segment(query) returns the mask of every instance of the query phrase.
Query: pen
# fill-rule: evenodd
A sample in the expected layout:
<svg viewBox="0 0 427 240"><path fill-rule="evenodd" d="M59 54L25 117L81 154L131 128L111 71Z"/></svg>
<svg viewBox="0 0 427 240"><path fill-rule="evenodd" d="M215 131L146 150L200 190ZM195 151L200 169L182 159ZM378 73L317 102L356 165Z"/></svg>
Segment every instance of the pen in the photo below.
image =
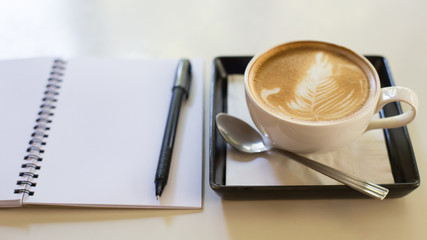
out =
<svg viewBox="0 0 427 240"><path fill-rule="evenodd" d="M172 96L163 139L154 182L155 184L155 190L156 198L159 199L167 183L171 162L176 131L177 128L180 110L183 98L189 99L188 98L191 82L191 65L189 60L185 59L181 59L178 64L172 89Z"/></svg>

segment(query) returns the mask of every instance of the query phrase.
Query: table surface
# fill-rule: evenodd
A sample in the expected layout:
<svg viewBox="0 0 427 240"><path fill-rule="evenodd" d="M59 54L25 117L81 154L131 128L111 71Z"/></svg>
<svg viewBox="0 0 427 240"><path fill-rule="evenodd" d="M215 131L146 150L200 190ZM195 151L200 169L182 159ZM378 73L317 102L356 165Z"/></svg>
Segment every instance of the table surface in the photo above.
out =
<svg viewBox="0 0 427 240"><path fill-rule="evenodd" d="M205 131L204 207L200 210L136 210L112 209L34 208L0 209L0 235L2 239L205 239L274 239L278 238L327 239L424 239L427 232L427 190L424 184L404 198L380 201L372 200L316 200L224 201L209 188L208 173L208 101L213 59L217 56L230 56L251 55L274 44L294 40L308 39L328 41L347 46L362 54L376 54L385 56L389 62L396 84L415 89L419 95L421 105L416 120L408 126L422 180L427 175L425 139L427 116L422 105L427 95L424 91L427 87L425 70L427 65L427 1L362 0L358 1L285 1L279 0L253 1L243 0L175 1L107 0L103 1L65 0L12 1L0 0L0 59L48 56L81 57L151 58L202 58L205 63Z"/></svg>

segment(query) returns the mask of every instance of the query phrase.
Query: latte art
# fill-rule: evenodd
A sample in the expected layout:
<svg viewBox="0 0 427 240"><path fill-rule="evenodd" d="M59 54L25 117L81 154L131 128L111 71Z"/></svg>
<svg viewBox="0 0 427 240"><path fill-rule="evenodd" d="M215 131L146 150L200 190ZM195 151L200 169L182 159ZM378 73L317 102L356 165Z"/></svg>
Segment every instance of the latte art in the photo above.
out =
<svg viewBox="0 0 427 240"><path fill-rule="evenodd" d="M351 115L359 110L364 104L369 96L369 79L361 68L349 59L344 56L335 53L317 49L300 49L298 50L291 50L284 54L271 57L268 62L260 65L258 70L252 81L255 94L259 102L267 108L281 115L304 121L329 121L344 118Z"/></svg>

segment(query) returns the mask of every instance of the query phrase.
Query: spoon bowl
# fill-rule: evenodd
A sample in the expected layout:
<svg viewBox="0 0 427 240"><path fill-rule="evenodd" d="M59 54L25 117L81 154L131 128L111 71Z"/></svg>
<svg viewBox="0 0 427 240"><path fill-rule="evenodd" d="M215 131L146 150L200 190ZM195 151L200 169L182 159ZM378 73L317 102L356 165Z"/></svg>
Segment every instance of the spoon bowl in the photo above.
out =
<svg viewBox="0 0 427 240"><path fill-rule="evenodd" d="M245 122L235 117L224 113L221 113L216 116L216 124L220 133L226 141L226 142L239 151L247 153L257 153L269 151L277 151L291 159L296 161L308 167L334 179L356 190L373 198L381 200L385 198L389 191L388 189L376 184L368 182L341 171L318 162L282 149L274 148L265 143L263 136L260 133Z"/></svg>
<svg viewBox="0 0 427 240"><path fill-rule="evenodd" d="M271 149L271 147L269 147L265 144L262 136L253 128L245 122L239 119L223 113L221 113L216 116L216 121L218 129L226 141L233 147L240 151L248 153L257 153L267 151Z"/></svg>

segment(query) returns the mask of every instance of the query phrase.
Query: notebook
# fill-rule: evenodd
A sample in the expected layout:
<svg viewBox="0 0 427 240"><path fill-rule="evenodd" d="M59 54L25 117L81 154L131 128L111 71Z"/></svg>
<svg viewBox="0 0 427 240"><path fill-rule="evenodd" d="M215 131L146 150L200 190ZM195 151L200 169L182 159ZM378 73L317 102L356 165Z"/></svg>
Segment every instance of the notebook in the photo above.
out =
<svg viewBox="0 0 427 240"><path fill-rule="evenodd" d="M203 84L203 63L199 60L192 60L192 81L189 98L183 101L181 109L168 183L160 199L156 200L154 179L172 93L172 88L178 60L80 59L36 58L36 59L0 60L0 207L15 207L31 205L131 208L201 208L202 200Z"/></svg>

